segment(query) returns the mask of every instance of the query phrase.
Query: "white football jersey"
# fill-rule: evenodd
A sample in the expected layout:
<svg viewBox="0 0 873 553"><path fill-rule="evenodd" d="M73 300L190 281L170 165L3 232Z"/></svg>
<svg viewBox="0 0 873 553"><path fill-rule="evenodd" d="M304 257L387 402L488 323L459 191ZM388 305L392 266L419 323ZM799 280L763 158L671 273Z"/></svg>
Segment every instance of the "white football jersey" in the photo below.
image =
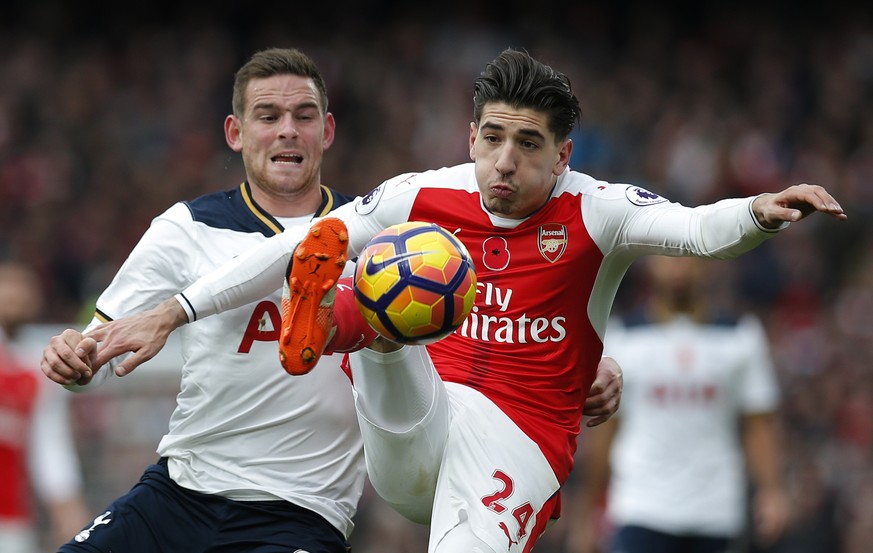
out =
<svg viewBox="0 0 873 553"><path fill-rule="evenodd" d="M318 513L348 537L353 527L351 520L363 488L365 473L361 436L357 425L350 382L340 367L341 355L325 355L311 374L291 378L278 363L278 338L280 330L281 278L269 295L217 316L187 324L178 330L181 347L181 386L167 432L156 451L169 459L169 472L174 481L188 489L243 501L285 500ZM250 250L269 237L282 232L283 226L307 223L311 217L277 220L261 209L252 199L248 183L236 189L207 195L190 202L177 203L155 219L97 303L97 314L91 326L149 309L227 261ZM322 215L349 199L322 186L323 203L317 214ZM114 373L106 367L97 374L105 379ZM149 371L148 363L136 370ZM351 262L345 271L354 271Z"/></svg>
<svg viewBox="0 0 873 553"><path fill-rule="evenodd" d="M612 476L608 494L608 514L616 524L632 524L676 534L689 533L726 536L737 535L744 523L746 485L745 464L739 426L741 415L773 411L777 407L778 387L764 330L758 319L746 315L735 324L698 324L685 317L661 324L615 325L610 327L605 344L605 353L615 358L623 369L624 383L618 430L611 453Z"/></svg>

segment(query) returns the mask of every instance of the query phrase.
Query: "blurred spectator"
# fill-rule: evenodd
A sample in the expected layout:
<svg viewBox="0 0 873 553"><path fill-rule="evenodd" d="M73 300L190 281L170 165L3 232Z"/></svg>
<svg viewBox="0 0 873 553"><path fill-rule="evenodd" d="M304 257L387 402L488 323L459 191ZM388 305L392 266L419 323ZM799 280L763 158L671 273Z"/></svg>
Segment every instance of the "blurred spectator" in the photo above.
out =
<svg viewBox="0 0 873 553"><path fill-rule="evenodd" d="M782 449L775 416L779 393L766 333L757 317L734 312L719 291L715 262L691 258L651 257L644 262L646 280L639 293L643 300L640 309L612 319L603 351L616 359L624 370L624 394L619 414L600 428L586 431L577 504L571 508L570 550L576 553L620 552L701 553L725 553L735 550L745 532L746 490L751 482L752 522L749 529L750 543L770 547L781 537L789 519L789 501L782 475ZM600 503L605 501L605 515L600 513ZM603 531L604 519L612 529Z"/></svg>
<svg viewBox="0 0 873 553"><path fill-rule="evenodd" d="M0 550L4 553L35 553L57 547L86 523L89 513L83 500L78 458L72 441L65 392L46 380L38 370L39 354L20 352L15 341L19 328L33 319L42 307L40 287L34 273L21 263L5 261L0 264L0 382L0 421L0 481L4 482L0 496ZM48 543L40 543L41 537L37 530L42 524L40 513L45 515L49 524Z"/></svg>

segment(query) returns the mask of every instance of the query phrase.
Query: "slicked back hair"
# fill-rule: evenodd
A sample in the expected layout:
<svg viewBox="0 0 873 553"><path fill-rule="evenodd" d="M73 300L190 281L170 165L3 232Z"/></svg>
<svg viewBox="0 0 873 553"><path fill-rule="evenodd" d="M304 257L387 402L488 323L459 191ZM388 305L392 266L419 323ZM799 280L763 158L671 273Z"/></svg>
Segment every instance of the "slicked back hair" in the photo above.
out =
<svg viewBox="0 0 873 553"><path fill-rule="evenodd" d="M248 83L253 79L268 78L277 75L295 75L312 79L319 93L322 115L326 114L328 109L328 100L325 82L315 62L308 56L297 49L277 48L270 48L256 52L236 73L233 90L232 103L233 114L237 117L242 118L245 110L245 96Z"/></svg>
<svg viewBox="0 0 873 553"><path fill-rule="evenodd" d="M510 48L505 50L487 66L474 83L474 121L478 125L485 105L489 103L505 103L515 108L526 108L546 113L548 121L548 127L555 135L558 142L568 137L581 118L581 112L578 100L573 93L569 80L565 75L531 57L527 52Z"/></svg>

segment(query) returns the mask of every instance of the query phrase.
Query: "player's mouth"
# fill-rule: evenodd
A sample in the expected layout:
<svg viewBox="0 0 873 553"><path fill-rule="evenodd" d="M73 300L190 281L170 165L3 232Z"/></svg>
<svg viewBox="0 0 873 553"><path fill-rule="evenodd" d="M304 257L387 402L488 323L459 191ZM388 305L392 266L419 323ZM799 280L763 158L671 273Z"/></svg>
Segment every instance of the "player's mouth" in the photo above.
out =
<svg viewBox="0 0 873 553"><path fill-rule="evenodd" d="M501 183L492 183L489 188L492 196L498 198L508 198L514 194L513 188L508 185Z"/></svg>
<svg viewBox="0 0 873 553"><path fill-rule="evenodd" d="M278 154L278 155L271 157L271 162L279 164L301 164L303 161L303 156L298 154Z"/></svg>

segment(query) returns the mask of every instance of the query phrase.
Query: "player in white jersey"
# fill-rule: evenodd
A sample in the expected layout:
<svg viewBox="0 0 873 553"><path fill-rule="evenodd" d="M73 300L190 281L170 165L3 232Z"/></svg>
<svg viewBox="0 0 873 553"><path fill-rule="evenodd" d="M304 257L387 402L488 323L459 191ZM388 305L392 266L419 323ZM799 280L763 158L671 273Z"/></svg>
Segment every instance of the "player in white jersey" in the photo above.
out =
<svg viewBox="0 0 873 553"><path fill-rule="evenodd" d="M298 379L290 379L281 370L276 353L281 324L279 292L271 291L226 313L186 327L181 336L181 385L168 430L156 448L161 461L147 469L138 485L105 509L61 550L66 551L136 552L273 551L346 552L352 521L365 480L361 437L356 425L350 385L340 366L340 355L322 357L319 371ZM227 261L250 250L287 228L306 223L350 199L320 184L322 156L333 140L335 123L329 111L324 81L313 61L297 50L272 49L256 53L236 74L232 113L225 121L226 143L243 157L247 180L235 188L175 204L154 220L97 303L95 317L89 327L148 309ZM76 330L68 330L47 348L48 356L67 339L78 341ZM74 387L86 390L96 384L85 378ZM95 379L112 378L109 368L94 375Z"/></svg>
<svg viewBox="0 0 873 553"><path fill-rule="evenodd" d="M614 537L605 550L617 553L722 553L733 550L746 527L747 466L754 493L752 500L754 538L769 546L781 533L789 517L788 501L782 476L775 416L779 392L766 334L760 321L749 313L739 317L706 299L713 293L708 262L692 258L654 257L646 261L648 297L640 310L631 312L611 325L603 349L618 359L624 370L625 388L620 416L588 434L584 449L579 524L571 528L574 553L602 552L593 522L605 490L607 526L615 528Z"/></svg>
<svg viewBox="0 0 873 553"><path fill-rule="evenodd" d="M126 351L136 352L117 368L125 374L156 353L174 328L225 311L277 289L297 243L316 248L319 234L326 248L346 239L350 259L357 255L372 236L389 225L408 220L434 221L456 234L475 259L480 287L474 310L464 327L436 344L382 352L364 350L351 356L359 419L364 437L369 475L378 493L413 519L433 516L429 552L486 551L530 552L549 519L559 513L559 489L570 472L586 393L594 378L612 300L625 270L634 259L646 254L734 257L761 243L785 225L818 210L843 220L847 217L835 200L821 186L797 185L780 192L693 208L681 207L636 186L606 183L567 168L573 146L568 137L581 112L566 77L520 51L507 50L490 63L474 85L474 120L469 131L472 163L390 179L365 197L332 213L337 219L322 219L315 228L295 227L223 267L147 313L97 329L80 346L95 366ZM42 366L47 375L60 380L76 378L75 372L47 361ZM312 318L292 320L291 332L308 335ZM287 349L285 358L306 360L304 352ZM373 345L385 351L394 347L379 340Z"/></svg>

